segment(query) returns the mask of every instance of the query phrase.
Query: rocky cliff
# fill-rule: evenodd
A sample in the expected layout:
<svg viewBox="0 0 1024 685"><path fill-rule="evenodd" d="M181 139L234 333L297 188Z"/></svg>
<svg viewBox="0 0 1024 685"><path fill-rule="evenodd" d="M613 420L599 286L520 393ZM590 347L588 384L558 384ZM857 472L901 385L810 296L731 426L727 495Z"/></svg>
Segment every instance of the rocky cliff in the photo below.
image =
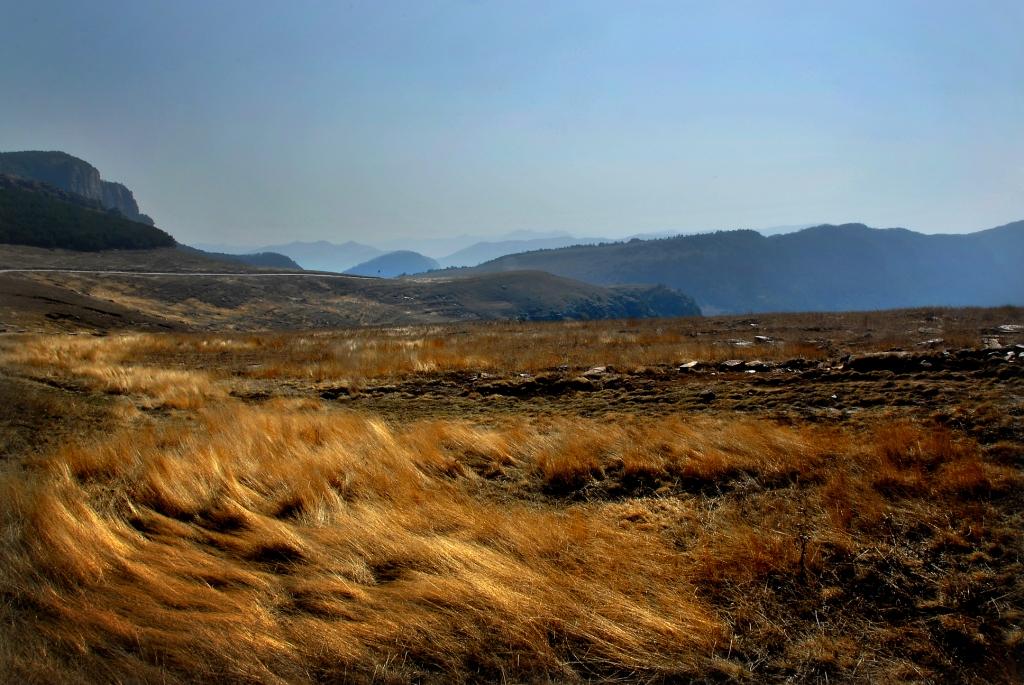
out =
<svg viewBox="0 0 1024 685"><path fill-rule="evenodd" d="M122 184L103 180L98 169L85 161L63 152L55 151L0 152L0 173L46 183L61 189L101 203L104 208L118 210L125 218L152 226L155 222L148 216L141 213L132 192Z"/></svg>
<svg viewBox="0 0 1024 685"><path fill-rule="evenodd" d="M101 203L108 208L117 209L129 219L150 225L155 224L149 216L141 213L132 192L125 185L115 182L101 181L102 193Z"/></svg>

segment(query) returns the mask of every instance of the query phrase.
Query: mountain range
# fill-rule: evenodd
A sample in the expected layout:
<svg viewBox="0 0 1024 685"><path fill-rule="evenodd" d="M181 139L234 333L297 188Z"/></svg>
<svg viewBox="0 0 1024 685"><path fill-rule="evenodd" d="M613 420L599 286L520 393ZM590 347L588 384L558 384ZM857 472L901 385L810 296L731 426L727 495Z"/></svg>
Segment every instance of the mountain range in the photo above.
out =
<svg viewBox="0 0 1024 685"><path fill-rule="evenodd" d="M386 251L360 243L292 242L246 255L198 253L221 264L237 262L264 268L304 268L390 278L417 273L416 284L522 271L542 272L598 287L660 287L691 296L705 313L852 310L944 305L950 306L1020 304L1024 300L1024 220L975 233L955 235L926 235L901 228L877 229L860 224L822 225L796 230L792 226L776 227L771 235L744 230L612 242L574 238L567 234L518 233L501 240L464 243L473 236L421 241L439 246L464 245L441 260L410 250ZM130 189L103 181L93 165L61 152L0 153L0 242L77 250L146 249L174 246L178 251L190 251L140 213ZM549 286L565 287L566 282L545 280ZM457 267L459 263L470 264L496 256L475 266Z"/></svg>
<svg viewBox="0 0 1024 685"><path fill-rule="evenodd" d="M364 263L381 256L395 252L416 253L427 259L436 260L437 264L429 268L443 268L455 266L472 266L511 253L601 241L601 239L578 239L566 233L551 233L527 231L517 231L490 238L477 235L463 235L450 238L413 238L404 242L392 240L383 242L378 247L354 241L348 241L338 244L323 240L308 242L302 241L254 247L211 243L196 243L195 247L209 252L235 254L270 252L286 255L306 269L342 273L352 270L365 271Z"/></svg>
<svg viewBox="0 0 1024 685"><path fill-rule="evenodd" d="M17 166L18 174L0 174L0 331L27 326L39 331L54 325L72 330L146 326L161 328L227 327L235 329L294 328L506 318L540 320L700 315L691 298L661 286L637 287L596 286L544 273L524 272L424 281L304 272L289 257L271 252L243 255L212 253L181 245L165 230L128 218L123 210L86 195L95 168L67 155L44 153L45 161L71 162L59 176L45 164ZM414 252L398 251L378 256L363 267L371 274L391 276L438 267L437 262ZM8 157L24 161L32 154Z"/></svg>
<svg viewBox="0 0 1024 685"><path fill-rule="evenodd" d="M521 230L493 236L471 235L466 234L447 238L423 238L389 239L375 246L353 241L337 244L324 240L249 247L228 244L196 243L194 247L214 253L243 254L273 252L288 256L305 269L336 272L344 272L355 269L363 271L363 263L392 252L416 252L428 259L436 260L439 268L472 267L505 255L544 249L627 241L633 239L647 240L690 235L695 232L665 231L633 234L621 239L594 237L578 237L565 232L553 232ZM756 229L765 236L797 231L814 224L775 226Z"/></svg>
<svg viewBox="0 0 1024 685"><path fill-rule="evenodd" d="M837 310L860 310L937 305L950 306L1024 304L1024 220L980 232L956 235L927 235L900 228L874 229L861 224L823 225L768 237L749 229L670 238L534 251L504 256L476 267L443 271L443 278L528 269L544 271L594 284L661 284L692 295L705 313Z"/></svg>

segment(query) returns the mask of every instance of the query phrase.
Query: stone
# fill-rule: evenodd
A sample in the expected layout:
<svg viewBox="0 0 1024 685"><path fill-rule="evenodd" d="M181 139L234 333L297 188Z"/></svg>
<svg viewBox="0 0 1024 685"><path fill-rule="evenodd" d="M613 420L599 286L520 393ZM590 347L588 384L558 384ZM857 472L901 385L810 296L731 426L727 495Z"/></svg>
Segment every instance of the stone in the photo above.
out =
<svg viewBox="0 0 1024 685"><path fill-rule="evenodd" d="M846 366L852 370L859 372L882 371L912 371L919 365L915 363L915 358L909 352L881 352L879 353L868 353L851 357Z"/></svg>

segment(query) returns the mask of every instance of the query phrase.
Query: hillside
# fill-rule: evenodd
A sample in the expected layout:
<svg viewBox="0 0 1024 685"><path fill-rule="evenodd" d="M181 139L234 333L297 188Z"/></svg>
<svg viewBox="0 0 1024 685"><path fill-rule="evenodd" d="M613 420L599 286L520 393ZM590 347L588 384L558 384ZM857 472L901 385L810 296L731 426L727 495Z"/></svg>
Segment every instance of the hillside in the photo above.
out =
<svg viewBox="0 0 1024 685"><path fill-rule="evenodd" d="M103 180L98 169L85 161L63 152L55 151L0 152L0 173L42 182L60 189L100 203L105 209L115 209L130 220L149 225L155 225L150 217L141 213L132 192L122 184Z"/></svg>
<svg viewBox="0 0 1024 685"><path fill-rule="evenodd" d="M169 234L155 227L129 220L118 211L104 210L92 201L40 183L9 176L0 176L0 243L89 251L116 249L147 249L172 246L176 243Z"/></svg>
<svg viewBox="0 0 1024 685"><path fill-rule="evenodd" d="M216 259L208 253L179 246L137 250L80 251L55 248L44 248L6 244L0 244L0 271L35 270L64 270L178 273L253 273L266 271L240 261L223 261Z"/></svg>
<svg viewBox="0 0 1024 685"><path fill-rule="evenodd" d="M408 274L416 274L439 268L439 263L435 260L413 251L403 250L384 254L357 265L345 271L346 274L390 278Z"/></svg>
<svg viewBox="0 0 1024 685"><path fill-rule="evenodd" d="M978 306L1024 303L1024 221L984 231L959 235L926 235L903 229L873 229L860 224L824 225L786 234L766 237L754 231L733 231L655 240L572 247L505 256L474 268L444 272L446 277L524 269L541 270L595 284L658 283L692 295L705 313L732 312L859 310L933 305Z"/></svg>
<svg viewBox="0 0 1024 685"><path fill-rule="evenodd" d="M576 320L700 315L691 299L665 288L600 287L543 273L504 273L446 280L387 279L308 272L291 273L261 269L237 262L218 262L201 253L169 248L142 251L78 252L0 245L0 271L13 270L0 276L0 330L77 330L130 328L143 321L149 326L209 330L245 330L323 328L481 320ZM18 270L64 269L47 273ZM97 318L99 312L116 312Z"/></svg>
<svg viewBox="0 0 1024 685"><path fill-rule="evenodd" d="M179 250L196 253L221 262L235 262L265 268L296 270L301 270L300 265L290 258L280 253L264 251L244 254L223 253L204 250L189 246L179 245Z"/></svg>

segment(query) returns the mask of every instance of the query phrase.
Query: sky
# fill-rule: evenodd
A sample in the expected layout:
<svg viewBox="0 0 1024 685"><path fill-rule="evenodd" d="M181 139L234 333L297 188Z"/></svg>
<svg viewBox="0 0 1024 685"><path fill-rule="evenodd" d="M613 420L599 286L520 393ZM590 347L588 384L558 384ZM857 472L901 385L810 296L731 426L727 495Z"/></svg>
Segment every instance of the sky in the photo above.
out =
<svg viewBox="0 0 1024 685"><path fill-rule="evenodd" d="M645 232L690 231L816 223L861 222L880 227L901 226L928 233L973 231L1024 218L1024 4L1020 0L800 2L494 1L204 1L0 0L0 150L60 149L94 163L105 177L132 188L142 209L182 242L258 245L317 239L366 242L531 230L613 237Z"/></svg>

